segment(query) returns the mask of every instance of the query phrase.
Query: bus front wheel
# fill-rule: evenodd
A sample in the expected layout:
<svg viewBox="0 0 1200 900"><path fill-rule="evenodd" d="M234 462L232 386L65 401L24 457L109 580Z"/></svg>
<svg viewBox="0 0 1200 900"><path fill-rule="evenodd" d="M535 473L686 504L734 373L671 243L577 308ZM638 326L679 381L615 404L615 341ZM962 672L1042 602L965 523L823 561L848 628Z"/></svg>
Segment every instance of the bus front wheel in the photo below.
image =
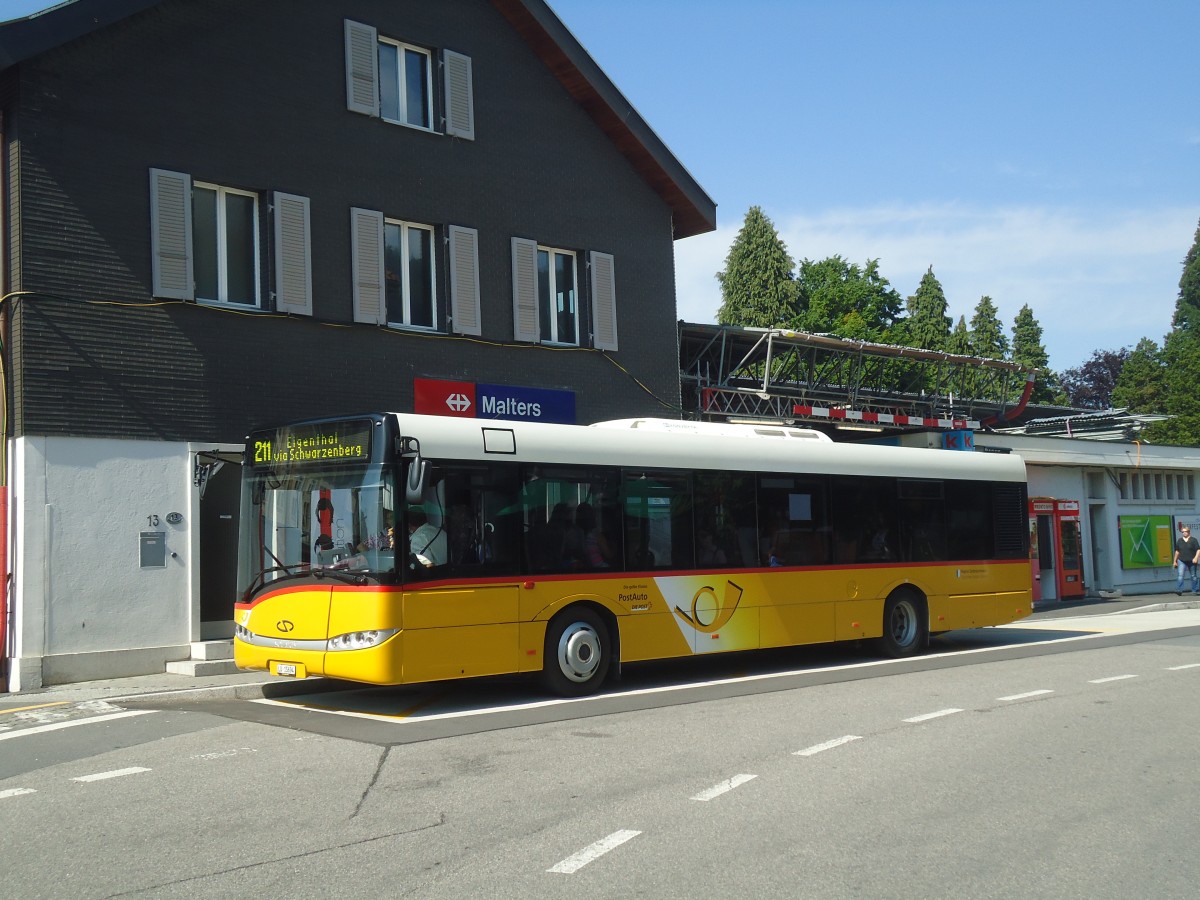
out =
<svg viewBox="0 0 1200 900"><path fill-rule="evenodd" d="M562 696L579 696L595 692L603 682L610 665L610 648L607 630L597 615L590 610L580 607L566 610L549 623L546 635L543 662L543 682L548 690Z"/></svg>
<svg viewBox="0 0 1200 900"><path fill-rule="evenodd" d="M878 645L885 655L894 658L908 657L920 652L928 642L928 621L923 600L914 592L905 590L893 593L885 603L883 621L883 633Z"/></svg>

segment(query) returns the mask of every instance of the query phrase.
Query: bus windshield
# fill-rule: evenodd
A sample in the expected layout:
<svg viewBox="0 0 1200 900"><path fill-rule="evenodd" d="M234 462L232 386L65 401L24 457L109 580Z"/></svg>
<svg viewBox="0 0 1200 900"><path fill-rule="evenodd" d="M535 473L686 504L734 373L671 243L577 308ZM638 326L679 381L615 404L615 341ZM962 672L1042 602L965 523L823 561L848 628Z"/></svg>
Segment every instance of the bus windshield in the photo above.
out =
<svg viewBox="0 0 1200 900"><path fill-rule="evenodd" d="M239 594L243 594L290 576L351 574L389 580L395 572L394 552L395 498L393 473L389 467L376 464L302 470L247 468L243 493L241 544L239 551Z"/></svg>

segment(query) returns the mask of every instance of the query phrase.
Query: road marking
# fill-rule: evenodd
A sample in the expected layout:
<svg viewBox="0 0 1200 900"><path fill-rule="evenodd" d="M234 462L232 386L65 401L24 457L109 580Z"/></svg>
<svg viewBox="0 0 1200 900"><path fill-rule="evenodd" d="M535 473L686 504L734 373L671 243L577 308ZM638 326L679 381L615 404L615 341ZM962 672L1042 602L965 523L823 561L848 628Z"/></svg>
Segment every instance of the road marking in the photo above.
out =
<svg viewBox="0 0 1200 900"><path fill-rule="evenodd" d="M1200 667L1200 663L1190 663L1192 664L1179 665L1181 666L1168 667L1167 671L1176 671Z"/></svg>
<svg viewBox="0 0 1200 900"><path fill-rule="evenodd" d="M91 717L26 728L8 732L0 733L0 741L82 725L104 722L127 717L138 716L156 712L156 710L128 710L117 713Z"/></svg>
<svg viewBox="0 0 1200 900"><path fill-rule="evenodd" d="M1044 689L1040 689L1018 694L1000 697L998 701L1013 701L1031 698L1037 696L1041 696L1054 693L1054 690Z"/></svg>
<svg viewBox="0 0 1200 900"><path fill-rule="evenodd" d="M752 774L739 774L691 797L692 800L703 801L709 801L740 786L758 777Z"/></svg>
<svg viewBox="0 0 1200 900"><path fill-rule="evenodd" d="M855 735L847 735L842 737L819 744L794 752L793 755L802 756L812 756L817 754L846 744L861 739L861 736Z"/></svg>
<svg viewBox="0 0 1200 900"><path fill-rule="evenodd" d="M1099 679L1089 680L1089 683L1094 684L1101 684L1135 678L1139 676L1132 674L1127 674L1125 675L1113 676Z"/></svg>
<svg viewBox="0 0 1200 900"><path fill-rule="evenodd" d="M56 702L8 709L0 710L0 714L7 714L23 712L59 706L67 705L68 701L60 701Z"/></svg>
<svg viewBox="0 0 1200 900"><path fill-rule="evenodd" d="M938 711L904 719L903 721L909 723L918 723L942 717L951 715L965 711L957 708L949 708Z"/></svg>
<svg viewBox="0 0 1200 900"><path fill-rule="evenodd" d="M16 789L11 789L0 791L0 800L7 799L13 797L36 793L36 789L22 788L14 788Z"/></svg>
<svg viewBox="0 0 1200 900"><path fill-rule="evenodd" d="M142 767L130 767L127 768L73 778L72 781L83 782L92 782L114 778L151 771L151 769Z"/></svg>
<svg viewBox="0 0 1200 900"><path fill-rule="evenodd" d="M571 874L579 870L584 866L640 834L638 830L620 830L598 841L560 862L546 871L554 873Z"/></svg>

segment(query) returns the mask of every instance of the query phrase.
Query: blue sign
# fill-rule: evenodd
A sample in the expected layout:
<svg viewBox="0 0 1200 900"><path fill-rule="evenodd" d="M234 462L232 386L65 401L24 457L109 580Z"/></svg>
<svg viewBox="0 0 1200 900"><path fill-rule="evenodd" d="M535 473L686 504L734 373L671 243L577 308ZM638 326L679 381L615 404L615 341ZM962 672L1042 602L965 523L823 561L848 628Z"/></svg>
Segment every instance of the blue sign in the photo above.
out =
<svg viewBox="0 0 1200 900"><path fill-rule="evenodd" d="M576 424L575 393L571 391L515 386L483 384L478 383L475 392L475 417L481 419L496 419L568 424Z"/></svg>

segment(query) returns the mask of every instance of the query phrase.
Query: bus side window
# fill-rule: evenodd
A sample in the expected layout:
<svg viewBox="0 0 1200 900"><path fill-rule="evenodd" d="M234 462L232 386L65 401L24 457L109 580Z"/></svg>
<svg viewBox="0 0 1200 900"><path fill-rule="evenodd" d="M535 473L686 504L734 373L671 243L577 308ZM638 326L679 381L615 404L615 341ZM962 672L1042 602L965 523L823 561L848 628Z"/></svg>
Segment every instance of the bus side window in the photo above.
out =
<svg viewBox="0 0 1200 900"><path fill-rule="evenodd" d="M445 526L448 545L448 562L453 572L466 576L477 575L486 570L489 574L514 575L520 571L521 512L517 466L509 464L485 466L462 465L446 470L445 483L446 511Z"/></svg>

